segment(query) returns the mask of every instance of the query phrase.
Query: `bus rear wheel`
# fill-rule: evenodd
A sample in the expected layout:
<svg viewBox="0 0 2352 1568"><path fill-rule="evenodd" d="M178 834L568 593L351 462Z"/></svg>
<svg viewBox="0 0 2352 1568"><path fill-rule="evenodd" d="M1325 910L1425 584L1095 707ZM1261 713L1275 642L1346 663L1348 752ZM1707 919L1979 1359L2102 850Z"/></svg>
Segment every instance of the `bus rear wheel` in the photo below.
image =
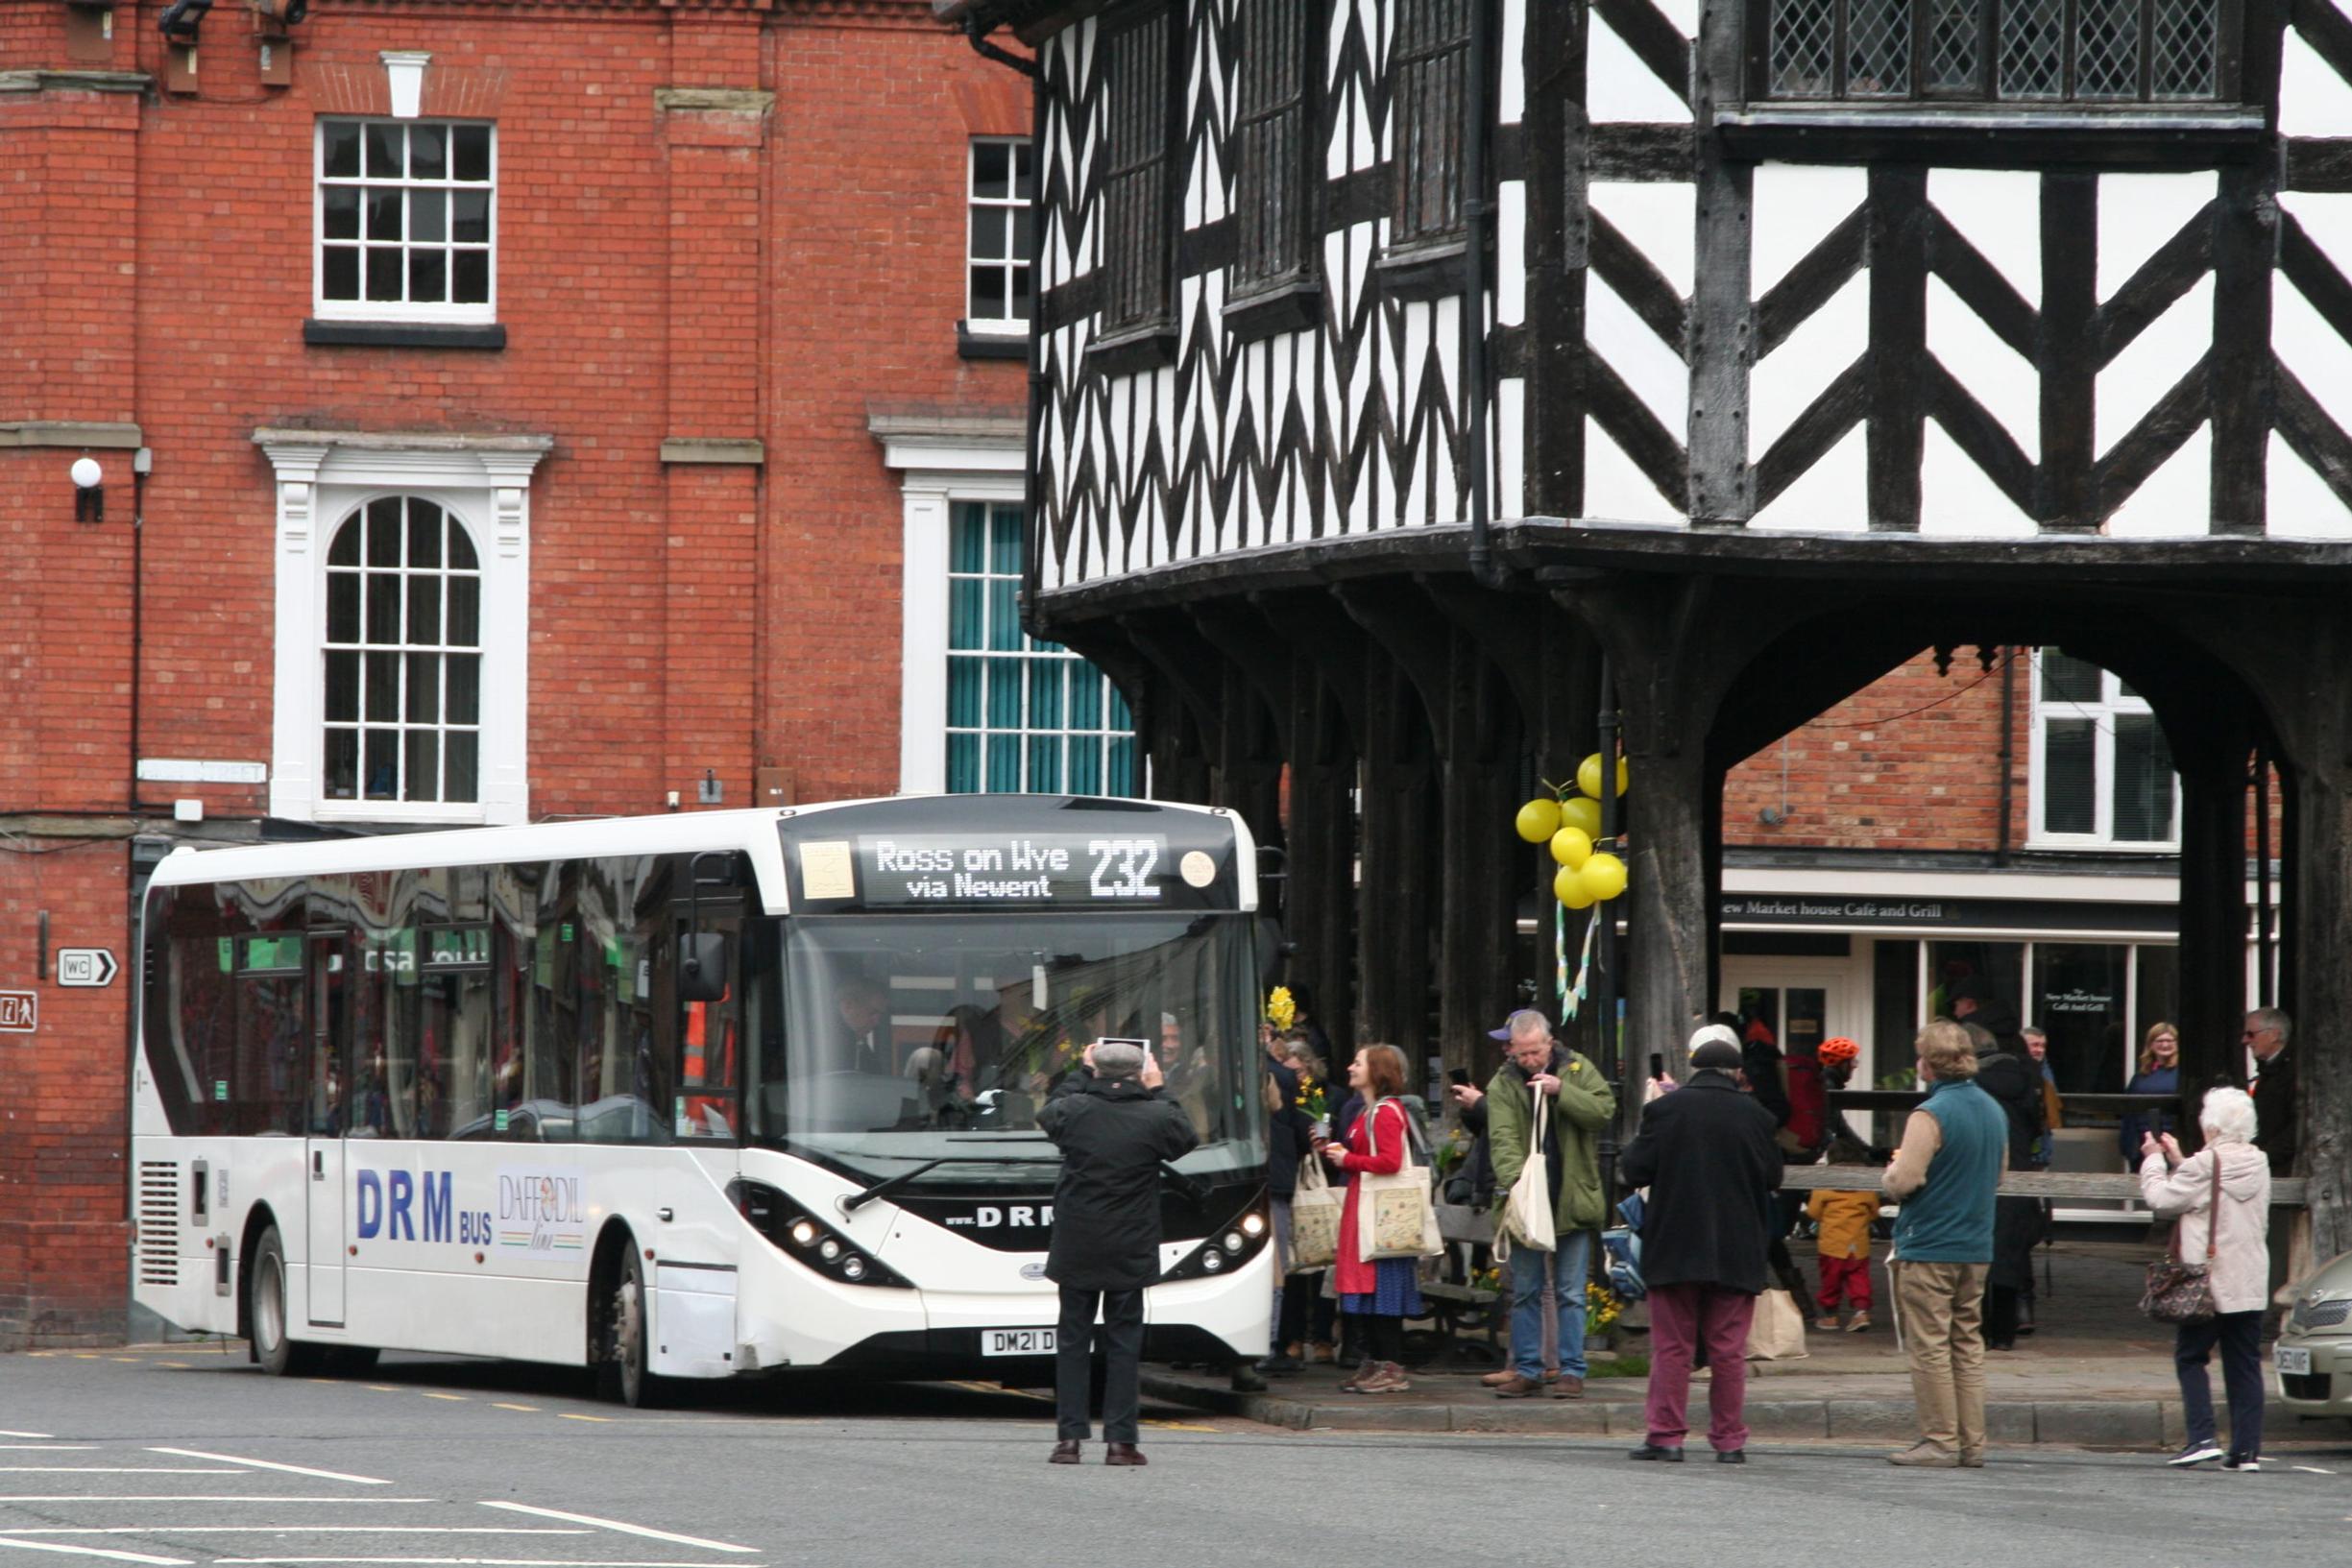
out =
<svg viewBox="0 0 2352 1568"><path fill-rule="evenodd" d="M256 1243L248 1279L246 1312L254 1358L268 1376L313 1375L325 1366L324 1347L297 1341L290 1338L284 1251L279 1229L273 1224L263 1230Z"/></svg>
<svg viewBox="0 0 2352 1568"><path fill-rule="evenodd" d="M606 1309L607 1329L597 1369L599 1395L632 1408L649 1408L659 1405L666 1380L648 1370L647 1319L643 1268L633 1244L623 1251L616 1284Z"/></svg>

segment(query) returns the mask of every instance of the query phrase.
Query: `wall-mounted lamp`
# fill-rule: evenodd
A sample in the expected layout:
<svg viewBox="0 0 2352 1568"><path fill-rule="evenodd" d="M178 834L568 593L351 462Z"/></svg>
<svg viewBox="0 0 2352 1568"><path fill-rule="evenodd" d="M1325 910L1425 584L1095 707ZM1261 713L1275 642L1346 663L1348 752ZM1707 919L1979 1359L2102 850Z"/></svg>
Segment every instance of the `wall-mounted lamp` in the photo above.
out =
<svg viewBox="0 0 2352 1568"><path fill-rule="evenodd" d="M85 455L75 460L69 470L71 479L76 488L76 522L92 523L104 521L103 470L96 460Z"/></svg>
<svg viewBox="0 0 2352 1568"><path fill-rule="evenodd" d="M173 0L158 17L158 30L169 39L184 45L193 45L197 40L200 24L211 8L214 0Z"/></svg>

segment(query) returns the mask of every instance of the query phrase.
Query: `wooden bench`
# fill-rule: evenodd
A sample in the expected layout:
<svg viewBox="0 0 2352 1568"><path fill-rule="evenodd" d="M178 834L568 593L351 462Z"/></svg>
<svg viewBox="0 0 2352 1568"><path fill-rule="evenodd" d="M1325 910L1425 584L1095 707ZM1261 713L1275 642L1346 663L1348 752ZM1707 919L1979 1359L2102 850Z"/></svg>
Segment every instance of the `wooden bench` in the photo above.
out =
<svg viewBox="0 0 2352 1568"><path fill-rule="evenodd" d="M2054 1199L2141 1199L2142 1192L2138 1175L2124 1172L2068 1172L2042 1170L2013 1170L2003 1174L1998 1189L1999 1194ZM1855 1165L1790 1165L1784 1169L1782 1187L1802 1191L1826 1190L1879 1191L1884 1168ZM2307 1178L2273 1177L2271 1199L2273 1206L2304 1207L2307 1200Z"/></svg>
<svg viewBox="0 0 2352 1568"><path fill-rule="evenodd" d="M1437 1326L1443 1364L1460 1364L1467 1347L1462 1338L1464 1328L1484 1332L1487 1343L1482 1358L1499 1364L1503 1356L1499 1330L1505 1316L1502 1295L1495 1291L1449 1282L1425 1282L1419 1287L1428 1316Z"/></svg>

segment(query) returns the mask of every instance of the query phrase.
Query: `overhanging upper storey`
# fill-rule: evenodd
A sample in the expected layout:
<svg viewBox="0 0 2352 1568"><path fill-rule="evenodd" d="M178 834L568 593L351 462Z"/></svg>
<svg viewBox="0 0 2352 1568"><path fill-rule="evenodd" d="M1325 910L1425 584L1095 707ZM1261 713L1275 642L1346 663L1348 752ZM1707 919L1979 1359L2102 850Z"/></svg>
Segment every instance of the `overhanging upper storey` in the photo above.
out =
<svg viewBox="0 0 2352 1568"><path fill-rule="evenodd" d="M946 8L979 28L1011 24L1037 48L1041 118L1033 570L1048 614L1062 590L1188 565L1434 527L1483 540L1488 518L1809 536L1893 535L1938 546L2060 534L2114 540L2352 541L2352 439L2332 410L2352 400L2352 13L2317 0L1756 0L1701 10L1695 0L1152 0L1051 5L977 1Z"/></svg>

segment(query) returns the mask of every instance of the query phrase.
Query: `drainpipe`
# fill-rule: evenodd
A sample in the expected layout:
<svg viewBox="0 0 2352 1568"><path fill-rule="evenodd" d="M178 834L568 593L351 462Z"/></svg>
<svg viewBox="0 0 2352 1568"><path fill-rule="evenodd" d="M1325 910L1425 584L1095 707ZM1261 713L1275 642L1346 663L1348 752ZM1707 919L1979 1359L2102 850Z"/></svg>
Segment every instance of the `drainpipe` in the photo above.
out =
<svg viewBox="0 0 2352 1568"><path fill-rule="evenodd" d="M2011 816L2013 808L2013 771L2016 649L2012 648L2009 664L2003 668L2000 704L1999 764L1999 815L1995 859L1998 866L2008 865L2011 854Z"/></svg>
<svg viewBox="0 0 2352 1568"><path fill-rule="evenodd" d="M1037 65L1033 60L1015 55L989 40L986 35L995 24L982 22L977 13L967 13L964 19L964 33L972 48L982 57L1034 79L1038 74Z"/></svg>
<svg viewBox="0 0 2352 1568"><path fill-rule="evenodd" d="M1489 0L1471 0L1467 76L1464 213L1467 234L1464 278L1461 361L1468 396L1467 440L1469 456L1470 523L1469 569L1474 581L1486 588L1501 588L1508 570L1493 558L1490 539L1490 471L1487 432L1488 374L1486 305L1488 251L1495 209L1488 195L1487 153L1490 111L1488 62L1491 48Z"/></svg>

